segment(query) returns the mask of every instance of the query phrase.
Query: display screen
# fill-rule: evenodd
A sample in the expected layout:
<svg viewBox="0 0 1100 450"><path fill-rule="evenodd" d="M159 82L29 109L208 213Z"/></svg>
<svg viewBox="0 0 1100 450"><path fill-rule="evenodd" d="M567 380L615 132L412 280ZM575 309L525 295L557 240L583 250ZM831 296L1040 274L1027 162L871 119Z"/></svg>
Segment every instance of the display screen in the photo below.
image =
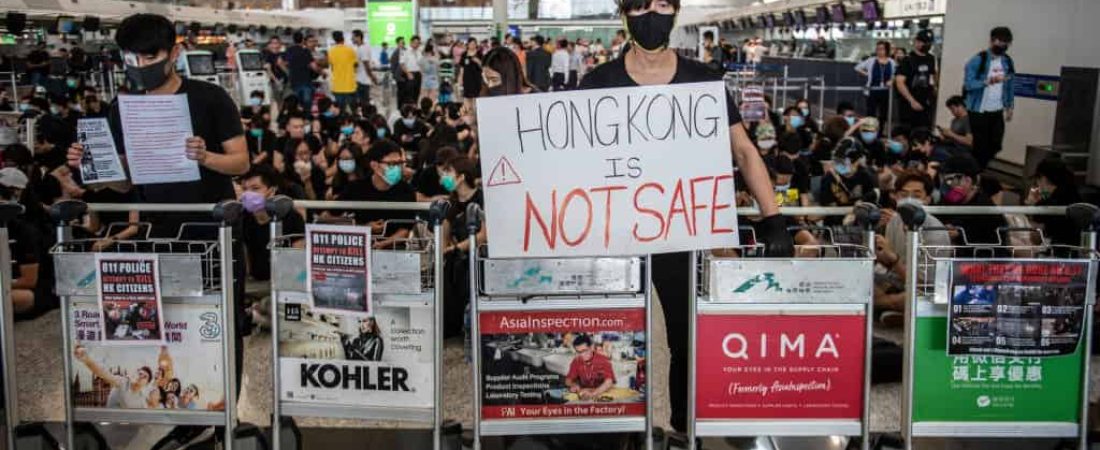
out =
<svg viewBox="0 0 1100 450"><path fill-rule="evenodd" d="M213 55L207 54L189 54L187 57L188 68L191 76L204 75L216 75L216 70L214 64Z"/></svg>
<svg viewBox="0 0 1100 450"><path fill-rule="evenodd" d="M261 54L257 52L248 51L250 52L240 52L238 55L240 62L240 69L248 71L260 71L264 70L264 62Z"/></svg>
<svg viewBox="0 0 1100 450"><path fill-rule="evenodd" d="M822 6L816 9L816 23L821 24L826 24L829 19L829 12L827 7Z"/></svg>
<svg viewBox="0 0 1100 450"><path fill-rule="evenodd" d="M862 8L863 18L866 21L876 21L880 19L878 4L876 0L864 0L862 4Z"/></svg>
<svg viewBox="0 0 1100 450"><path fill-rule="evenodd" d="M837 23L841 23L845 22L846 18L846 10L843 4L833 4L831 9L832 17L832 21Z"/></svg>
<svg viewBox="0 0 1100 450"><path fill-rule="evenodd" d="M75 21L71 18L67 17L59 17L56 22L54 29L57 34L70 34L75 33L77 29Z"/></svg>

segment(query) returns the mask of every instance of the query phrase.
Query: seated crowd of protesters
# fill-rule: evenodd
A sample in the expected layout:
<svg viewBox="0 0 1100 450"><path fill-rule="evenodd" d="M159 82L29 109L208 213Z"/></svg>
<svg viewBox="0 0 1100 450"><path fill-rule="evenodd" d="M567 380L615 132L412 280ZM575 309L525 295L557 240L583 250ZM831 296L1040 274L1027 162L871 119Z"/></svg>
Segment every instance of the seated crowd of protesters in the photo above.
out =
<svg viewBox="0 0 1100 450"><path fill-rule="evenodd" d="M277 194L303 200L417 202L448 198L452 206L445 225L447 336L460 334L467 292L465 205L483 202L476 125L469 105L459 96L444 104L427 97L403 105L389 116L370 100L339 103L319 88L307 102L291 94L279 98L279 111L264 105L264 93L256 91L239 110L250 162L247 173L235 177L233 185L248 214L242 227L249 278L269 280L269 218L263 204ZM876 229L876 314L885 320L903 311L905 278L904 228L895 210L903 204L977 206L1008 205L1067 205L1080 200L1069 169L1058 159L1041 163L1028 191L1021 193L985 175L983 163L973 155L966 99L955 96L943 101L954 119L949 128L916 126L901 120L888 130L875 114L861 115L853 104L842 103L819 124L809 101L802 100L782 111L769 105L765 120L746 124L770 172L780 206L853 206L860 201L877 204L883 212ZM22 203L28 210L12 229L15 266L14 300L19 317L32 317L57 306L48 251L55 237L46 210L58 200L79 199L92 203L122 203L136 201L129 183L83 184L66 163L65 150L74 142L76 119L104 114L108 109L91 90L75 89L66 96L35 94L26 99L26 114L37 117L34 149L18 144L5 145L1 151L0 197ZM1010 243L997 229L1009 224L1039 226L1050 243L1077 244L1077 232L1063 218L984 216L929 216L926 241L943 245ZM302 233L306 222L352 222L371 226L377 248L397 248L417 236L414 213L377 211L296 210L285 219L284 234ZM481 54L483 87L477 95L516 95L540 91L528 81L523 63L509 46L498 46ZM118 241L139 238L139 213L92 213L77 227L83 236L97 239L98 249ZM825 244L821 226L835 228L827 237L842 242L851 217L793 217L788 220L797 245ZM739 196L743 206L751 206L749 195Z"/></svg>

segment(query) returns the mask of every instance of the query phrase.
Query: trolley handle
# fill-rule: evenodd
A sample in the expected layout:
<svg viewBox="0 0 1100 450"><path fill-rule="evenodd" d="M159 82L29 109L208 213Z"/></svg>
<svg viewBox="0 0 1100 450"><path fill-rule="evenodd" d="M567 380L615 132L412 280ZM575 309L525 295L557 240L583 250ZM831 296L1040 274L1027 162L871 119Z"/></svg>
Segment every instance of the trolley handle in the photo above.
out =
<svg viewBox="0 0 1100 450"><path fill-rule="evenodd" d="M446 218L447 214L451 207L451 203L447 200L439 199L432 202L430 207L428 216L429 218L429 225L433 227L441 225Z"/></svg>
<svg viewBox="0 0 1100 450"><path fill-rule="evenodd" d="M268 199L265 203L265 209L267 213L277 221L284 221L287 216L294 210L294 202L290 197L283 195L278 195Z"/></svg>
<svg viewBox="0 0 1100 450"><path fill-rule="evenodd" d="M0 228L6 228L8 223L18 216L23 214L25 209L21 204L15 203L4 203L0 205Z"/></svg>
<svg viewBox="0 0 1100 450"><path fill-rule="evenodd" d="M234 200L227 200L217 203L212 211L213 218L225 225L233 225L239 223L243 218L244 210L242 202Z"/></svg>
<svg viewBox="0 0 1100 450"><path fill-rule="evenodd" d="M482 208L476 203L470 203L466 209L466 224L467 230L470 235L475 235L481 230L482 214Z"/></svg>
<svg viewBox="0 0 1100 450"><path fill-rule="evenodd" d="M1038 235L1040 244L1045 243L1046 241L1043 231L1039 228L1018 226L1017 227L1007 226L1002 227L998 227L996 231L998 236L999 244L1004 244L1006 241L1011 244L1011 240L1005 238L1008 238L1009 233L1018 232L1034 233Z"/></svg>
<svg viewBox="0 0 1100 450"><path fill-rule="evenodd" d="M54 204L50 208L50 218L59 226L63 226L68 223L81 218L87 213L88 207L85 202L78 200L65 200Z"/></svg>
<svg viewBox="0 0 1100 450"><path fill-rule="evenodd" d="M918 230L922 228L927 218L927 215L921 206L913 204L904 204L897 207L897 212L908 230L913 231Z"/></svg>

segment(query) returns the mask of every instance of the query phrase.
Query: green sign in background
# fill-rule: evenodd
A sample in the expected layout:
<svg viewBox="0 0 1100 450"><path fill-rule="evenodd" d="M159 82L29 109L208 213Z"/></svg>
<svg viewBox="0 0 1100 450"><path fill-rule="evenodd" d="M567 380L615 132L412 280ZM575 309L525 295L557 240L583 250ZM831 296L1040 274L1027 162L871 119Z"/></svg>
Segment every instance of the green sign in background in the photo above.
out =
<svg viewBox="0 0 1100 450"><path fill-rule="evenodd" d="M913 422L1077 422L1079 418L1083 345L1079 345L1076 353L1070 356L1038 358L1021 358L982 356L950 356L946 354L947 334L947 317L918 317L917 322Z"/></svg>
<svg viewBox="0 0 1100 450"><path fill-rule="evenodd" d="M407 40L414 34L415 22L413 1L378 1L368 0L367 7L367 22L371 47L380 48L383 41L393 47L397 37L403 37Z"/></svg>

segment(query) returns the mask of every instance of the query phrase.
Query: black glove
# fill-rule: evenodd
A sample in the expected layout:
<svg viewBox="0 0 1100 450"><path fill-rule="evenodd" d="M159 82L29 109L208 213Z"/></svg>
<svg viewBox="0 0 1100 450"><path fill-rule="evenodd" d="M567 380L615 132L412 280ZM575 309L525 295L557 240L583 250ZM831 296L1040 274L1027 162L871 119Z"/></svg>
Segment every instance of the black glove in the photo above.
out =
<svg viewBox="0 0 1100 450"><path fill-rule="evenodd" d="M765 243L765 255L768 257L792 257L794 253L794 244L791 235L787 229L787 221L785 217L779 214L775 214L767 217L756 223L754 227L757 241Z"/></svg>

